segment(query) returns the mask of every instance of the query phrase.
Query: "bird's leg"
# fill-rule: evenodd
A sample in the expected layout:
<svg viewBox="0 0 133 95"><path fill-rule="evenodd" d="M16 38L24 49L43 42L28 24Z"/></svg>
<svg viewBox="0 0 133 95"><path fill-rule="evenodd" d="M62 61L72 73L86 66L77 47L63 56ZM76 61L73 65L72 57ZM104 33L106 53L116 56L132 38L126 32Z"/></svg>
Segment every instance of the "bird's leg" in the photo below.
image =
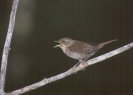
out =
<svg viewBox="0 0 133 95"><path fill-rule="evenodd" d="M80 59L78 63L77 63L71 68L74 68L80 65L81 63L82 65L83 60Z"/></svg>
<svg viewBox="0 0 133 95"><path fill-rule="evenodd" d="M86 62L86 60L81 60L83 59L79 60L79 61L80 64L78 65L83 66Z"/></svg>
<svg viewBox="0 0 133 95"><path fill-rule="evenodd" d="M79 59L79 62L75 65L74 66L76 67L80 65L81 63L83 65L85 62L85 60L81 59Z"/></svg>
<svg viewBox="0 0 133 95"><path fill-rule="evenodd" d="M74 68L78 66L83 66L86 62L88 59L82 60L84 59L79 59L79 62L75 64L72 68Z"/></svg>
<svg viewBox="0 0 133 95"><path fill-rule="evenodd" d="M80 64L78 66L82 67L83 69L84 71L86 66L84 65L87 65L87 60L89 60L89 58L82 60L80 60Z"/></svg>
<svg viewBox="0 0 133 95"><path fill-rule="evenodd" d="M79 61L81 65L85 65L90 58L89 56L88 58L87 58L80 60Z"/></svg>

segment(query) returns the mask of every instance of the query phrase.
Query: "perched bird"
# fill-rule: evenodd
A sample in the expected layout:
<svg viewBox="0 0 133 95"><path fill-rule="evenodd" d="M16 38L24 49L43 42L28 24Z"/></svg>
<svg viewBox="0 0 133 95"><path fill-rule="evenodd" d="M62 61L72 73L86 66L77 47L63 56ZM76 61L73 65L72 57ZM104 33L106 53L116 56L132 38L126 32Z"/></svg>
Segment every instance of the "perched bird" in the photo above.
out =
<svg viewBox="0 0 133 95"><path fill-rule="evenodd" d="M118 41L115 39L116 40L112 40L102 43L98 44L94 44L80 41L76 40L66 37L62 38L57 41L54 42L60 43L58 45L54 46L54 48L58 47L61 48L64 53L65 54L71 58L72 58L79 61L80 63L84 63L86 61L100 49L107 44L108 44L114 41Z"/></svg>

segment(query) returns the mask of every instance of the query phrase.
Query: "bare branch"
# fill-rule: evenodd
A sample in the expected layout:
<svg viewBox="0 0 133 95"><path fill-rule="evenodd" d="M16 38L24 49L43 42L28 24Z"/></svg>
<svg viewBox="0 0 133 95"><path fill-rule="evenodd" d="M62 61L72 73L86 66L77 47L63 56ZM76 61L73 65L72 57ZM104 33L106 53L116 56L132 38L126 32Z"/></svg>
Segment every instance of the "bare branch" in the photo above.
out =
<svg viewBox="0 0 133 95"><path fill-rule="evenodd" d="M65 72L62 73L51 77L46 79L46 78L41 81L31 85L25 87L11 92L7 93L7 95L15 95L22 94L29 91L36 89L50 83L64 78L70 75L74 74L83 69L87 67L88 66L92 65L105 60L112 57L125 51L133 47L133 42L131 43L126 45L120 48L114 50L108 53L102 55L98 57L91 59L88 61L83 65L82 66L80 65L74 68L75 67L71 68Z"/></svg>
<svg viewBox="0 0 133 95"><path fill-rule="evenodd" d="M7 34L5 43L3 51L1 65L0 78L0 94L3 95L1 93L4 93L5 80L6 74L7 64L8 60L8 56L10 48L10 45L11 41L14 28L15 22L16 13L19 0L14 0L13 3L11 12L10 17L9 25Z"/></svg>
<svg viewBox="0 0 133 95"><path fill-rule="evenodd" d="M13 3L10 17L9 26L7 34L5 43L3 52L2 57L1 65L0 78L0 95L19 95L27 92L38 88L53 82L64 78L70 75L74 74L90 65L100 62L114 56L123 52L133 47L133 42L129 44L117 49L110 52L102 55L98 57L91 59L88 61L83 65L82 66L80 65L76 67L71 68L65 72L62 73L51 77L49 78L45 78L42 80L38 82L28 86L22 88L11 92L7 93L4 92L5 81L6 73L8 58L9 51L10 49L10 45L11 41L14 28L15 22L16 13L19 0L14 0Z"/></svg>

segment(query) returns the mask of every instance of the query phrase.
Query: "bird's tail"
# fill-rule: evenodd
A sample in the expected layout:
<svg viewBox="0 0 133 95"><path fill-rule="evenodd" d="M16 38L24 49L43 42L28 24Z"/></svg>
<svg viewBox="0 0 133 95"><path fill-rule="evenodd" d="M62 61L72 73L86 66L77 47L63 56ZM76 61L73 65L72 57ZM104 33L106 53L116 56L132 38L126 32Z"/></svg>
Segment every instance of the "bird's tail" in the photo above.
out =
<svg viewBox="0 0 133 95"><path fill-rule="evenodd" d="M101 48L107 44L111 43L115 41L117 41L117 39L113 39L115 40L112 40L102 43L99 44L98 47Z"/></svg>

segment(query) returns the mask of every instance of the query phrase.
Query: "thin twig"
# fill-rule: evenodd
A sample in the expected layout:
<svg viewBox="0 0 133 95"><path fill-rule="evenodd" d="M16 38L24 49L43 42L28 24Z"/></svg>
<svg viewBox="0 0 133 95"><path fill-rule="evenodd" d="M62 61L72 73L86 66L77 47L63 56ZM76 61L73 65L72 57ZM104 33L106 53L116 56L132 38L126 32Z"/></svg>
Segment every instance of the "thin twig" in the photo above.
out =
<svg viewBox="0 0 133 95"><path fill-rule="evenodd" d="M15 22L16 13L19 0L14 0L13 3L11 12L10 17L9 25L7 34L5 43L3 51L1 64L0 79L0 94L4 93L5 80L6 74L7 64L8 60L8 56L10 48L10 45L11 41L14 28Z"/></svg>
<svg viewBox="0 0 133 95"><path fill-rule="evenodd" d="M86 63L83 65L82 66L80 65L74 68L71 68L65 72L62 73L51 77L50 78L46 78L41 81L38 82L33 84L17 90L7 93L7 95L19 95L32 90L36 89L52 82L54 82L58 80L62 79L70 75L74 74L83 69L86 68L86 67L94 64L105 60L112 57L125 51L131 49L129 48L133 48L133 42L124 46L114 50L108 53L102 55L98 57L91 59Z"/></svg>

